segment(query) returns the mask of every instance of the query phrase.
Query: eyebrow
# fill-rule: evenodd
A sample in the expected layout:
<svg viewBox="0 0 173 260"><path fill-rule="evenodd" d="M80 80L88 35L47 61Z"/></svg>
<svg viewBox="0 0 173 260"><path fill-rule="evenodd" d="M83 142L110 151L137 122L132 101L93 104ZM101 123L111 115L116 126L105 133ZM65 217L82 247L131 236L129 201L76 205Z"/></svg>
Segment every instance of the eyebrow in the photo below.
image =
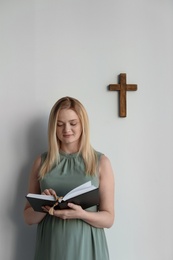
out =
<svg viewBox="0 0 173 260"><path fill-rule="evenodd" d="M79 121L77 120L79 119L71 119L73 120L69 120L69 122ZM63 121L59 120L56 121L58 122L65 123Z"/></svg>

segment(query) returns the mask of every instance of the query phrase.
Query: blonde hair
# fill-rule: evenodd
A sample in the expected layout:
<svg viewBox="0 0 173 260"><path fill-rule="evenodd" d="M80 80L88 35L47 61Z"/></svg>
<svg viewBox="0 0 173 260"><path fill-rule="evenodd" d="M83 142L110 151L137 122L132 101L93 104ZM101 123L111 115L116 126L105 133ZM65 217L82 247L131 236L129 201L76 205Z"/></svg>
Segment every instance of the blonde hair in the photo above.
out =
<svg viewBox="0 0 173 260"><path fill-rule="evenodd" d="M79 142L79 149L78 154L81 154L83 158L85 166L86 172L86 174L93 175L96 173L97 165L97 158L95 150L91 147L90 141L89 122L87 113L84 107L77 99L70 97L63 97L56 102L52 108L50 113L48 127L48 150L46 158L41 167L40 170L39 174L40 178L43 178L45 174L51 170L55 165L59 163L60 157L60 141L57 136L56 133L57 121L59 113L62 109L71 109L75 111L75 112L78 116L81 124L82 130L81 136Z"/></svg>

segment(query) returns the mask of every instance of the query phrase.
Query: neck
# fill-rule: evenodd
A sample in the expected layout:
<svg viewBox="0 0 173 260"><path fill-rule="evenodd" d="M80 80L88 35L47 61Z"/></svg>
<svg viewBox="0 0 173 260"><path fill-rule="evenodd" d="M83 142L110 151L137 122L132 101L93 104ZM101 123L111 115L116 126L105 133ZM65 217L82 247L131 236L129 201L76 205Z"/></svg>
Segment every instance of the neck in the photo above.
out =
<svg viewBox="0 0 173 260"><path fill-rule="evenodd" d="M60 149L63 153L64 152L68 154L77 153L79 150L78 146L66 145L61 145Z"/></svg>

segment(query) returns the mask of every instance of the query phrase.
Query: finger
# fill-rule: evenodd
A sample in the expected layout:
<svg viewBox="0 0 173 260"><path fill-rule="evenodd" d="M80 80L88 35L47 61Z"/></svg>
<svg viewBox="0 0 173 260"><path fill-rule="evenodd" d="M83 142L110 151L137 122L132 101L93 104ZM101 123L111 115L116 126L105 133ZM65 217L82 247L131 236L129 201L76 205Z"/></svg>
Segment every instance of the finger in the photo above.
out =
<svg viewBox="0 0 173 260"><path fill-rule="evenodd" d="M54 196L56 196L56 192L52 189L49 189L49 193Z"/></svg>
<svg viewBox="0 0 173 260"><path fill-rule="evenodd" d="M50 193L48 189L46 189L41 193L44 195L50 195Z"/></svg>
<svg viewBox="0 0 173 260"><path fill-rule="evenodd" d="M52 189L45 189L42 194L49 195L56 195L56 192Z"/></svg>
<svg viewBox="0 0 173 260"><path fill-rule="evenodd" d="M77 209L79 206L75 204L72 203L68 203L68 207L72 209Z"/></svg>
<svg viewBox="0 0 173 260"><path fill-rule="evenodd" d="M49 209L45 206L42 206L43 211L46 213L48 213Z"/></svg>

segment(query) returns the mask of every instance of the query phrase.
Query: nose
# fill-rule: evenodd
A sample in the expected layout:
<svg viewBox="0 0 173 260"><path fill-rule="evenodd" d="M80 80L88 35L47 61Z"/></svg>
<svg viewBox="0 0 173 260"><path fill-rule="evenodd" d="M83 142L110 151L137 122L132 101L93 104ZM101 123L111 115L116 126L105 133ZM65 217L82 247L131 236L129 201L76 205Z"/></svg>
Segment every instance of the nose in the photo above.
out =
<svg viewBox="0 0 173 260"><path fill-rule="evenodd" d="M69 124L65 124L64 127L64 132L69 132L70 130L70 125Z"/></svg>

